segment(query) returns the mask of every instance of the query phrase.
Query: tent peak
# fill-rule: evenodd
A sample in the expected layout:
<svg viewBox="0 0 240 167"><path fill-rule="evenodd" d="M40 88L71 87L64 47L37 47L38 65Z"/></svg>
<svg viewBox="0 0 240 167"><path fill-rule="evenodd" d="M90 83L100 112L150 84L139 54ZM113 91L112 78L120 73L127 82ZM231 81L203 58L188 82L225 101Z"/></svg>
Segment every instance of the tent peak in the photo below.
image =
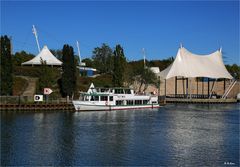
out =
<svg viewBox="0 0 240 167"><path fill-rule="evenodd" d="M164 79L168 79L172 77L178 76L182 76L188 78L202 77L215 78L225 78L232 79L231 75L227 70L223 63L221 49L220 51L218 50L210 54L206 55L200 55L192 53L185 48L183 47L178 50L178 51L175 59L173 63L160 73L160 77Z"/></svg>
<svg viewBox="0 0 240 167"><path fill-rule="evenodd" d="M220 53L222 53L222 45L219 50Z"/></svg>
<svg viewBox="0 0 240 167"><path fill-rule="evenodd" d="M181 42L180 44L180 48L183 48L183 44Z"/></svg>

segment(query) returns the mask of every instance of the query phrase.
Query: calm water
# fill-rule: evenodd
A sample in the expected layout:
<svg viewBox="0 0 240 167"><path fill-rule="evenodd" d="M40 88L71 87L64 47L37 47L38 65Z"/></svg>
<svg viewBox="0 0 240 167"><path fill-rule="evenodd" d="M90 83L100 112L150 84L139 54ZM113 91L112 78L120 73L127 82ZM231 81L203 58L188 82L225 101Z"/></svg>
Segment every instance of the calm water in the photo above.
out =
<svg viewBox="0 0 240 167"><path fill-rule="evenodd" d="M98 112L78 112L72 113L68 112L58 113L1 113L1 165L28 165L32 166L43 165L54 165L61 166L65 165L74 166L89 166L94 165L103 166L107 165L120 166L134 166L132 165L150 166L239 166L239 104L231 105L170 105L157 110L124 111Z"/></svg>

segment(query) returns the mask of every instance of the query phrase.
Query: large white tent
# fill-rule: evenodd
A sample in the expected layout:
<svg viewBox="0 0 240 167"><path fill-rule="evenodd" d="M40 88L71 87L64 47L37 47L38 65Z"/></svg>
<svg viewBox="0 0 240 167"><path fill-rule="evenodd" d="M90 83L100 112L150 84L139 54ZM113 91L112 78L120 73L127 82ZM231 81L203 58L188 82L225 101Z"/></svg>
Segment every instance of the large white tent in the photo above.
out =
<svg viewBox="0 0 240 167"><path fill-rule="evenodd" d="M168 79L174 77L181 77L190 78L201 77L216 78L214 79L223 78L231 79L233 78L229 73L226 68L223 62L221 50L218 50L211 54L207 55L200 55L194 54L189 51L183 47L180 47L178 50L177 55L173 63L168 67L164 70L159 73L159 75L161 79Z"/></svg>
<svg viewBox="0 0 240 167"><path fill-rule="evenodd" d="M47 46L44 46L40 53L32 59L26 62L22 63L22 65L41 65L41 58L44 62L45 60L47 65L57 66L61 66L62 64L62 62L55 57L49 50Z"/></svg>

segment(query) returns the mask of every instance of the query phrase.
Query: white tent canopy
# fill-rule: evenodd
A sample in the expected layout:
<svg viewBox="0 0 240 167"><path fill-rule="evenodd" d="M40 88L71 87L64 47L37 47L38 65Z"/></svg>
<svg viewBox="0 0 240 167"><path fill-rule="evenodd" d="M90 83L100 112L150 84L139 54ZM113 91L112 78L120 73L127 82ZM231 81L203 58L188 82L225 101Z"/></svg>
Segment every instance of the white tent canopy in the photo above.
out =
<svg viewBox="0 0 240 167"><path fill-rule="evenodd" d="M45 45L39 54L32 59L26 62L22 63L22 65L41 65L41 58L44 62L45 60L47 65L60 66L62 65L62 62L55 57L49 50L47 46Z"/></svg>
<svg viewBox="0 0 240 167"><path fill-rule="evenodd" d="M167 79L178 76L189 78L201 77L216 78L224 78L231 79L233 78L229 73L226 68L223 62L222 55L221 51L217 50L217 51L211 54L207 55L197 55L190 52L186 49L182 47L178 49L177 55L173 63L164 70L163 71L159 73L160 78L165 79Z"/></svg>

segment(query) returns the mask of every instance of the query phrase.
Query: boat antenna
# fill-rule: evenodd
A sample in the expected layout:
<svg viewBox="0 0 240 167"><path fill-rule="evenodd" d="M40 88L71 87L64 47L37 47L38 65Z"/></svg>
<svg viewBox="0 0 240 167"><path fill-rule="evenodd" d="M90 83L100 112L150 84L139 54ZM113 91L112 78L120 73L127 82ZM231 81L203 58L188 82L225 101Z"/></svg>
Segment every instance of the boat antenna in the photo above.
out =
<svg viewBox="0 0 240 167"><path fill-rule="evenodd" d="M143 55L144 67L145 69L146 65L146 60L145 62L146 57L145 53L145 49L144 48L142 49Z"/></svg>
<svg viewBox="0 0 240 167"><path fill-rule="evenodd" d="M35 37L38 49L39 53L40 51L40 47L38 39L37 31L34 25L33 26L32 30Z"/></svg>
<svg viewBox="0 0 240 167"><path fill-rule="evenodd" d="M80 42L76 41L78 51L79 59L79 65L81 65L81 59L80 52L79 43Z"/></svg>

